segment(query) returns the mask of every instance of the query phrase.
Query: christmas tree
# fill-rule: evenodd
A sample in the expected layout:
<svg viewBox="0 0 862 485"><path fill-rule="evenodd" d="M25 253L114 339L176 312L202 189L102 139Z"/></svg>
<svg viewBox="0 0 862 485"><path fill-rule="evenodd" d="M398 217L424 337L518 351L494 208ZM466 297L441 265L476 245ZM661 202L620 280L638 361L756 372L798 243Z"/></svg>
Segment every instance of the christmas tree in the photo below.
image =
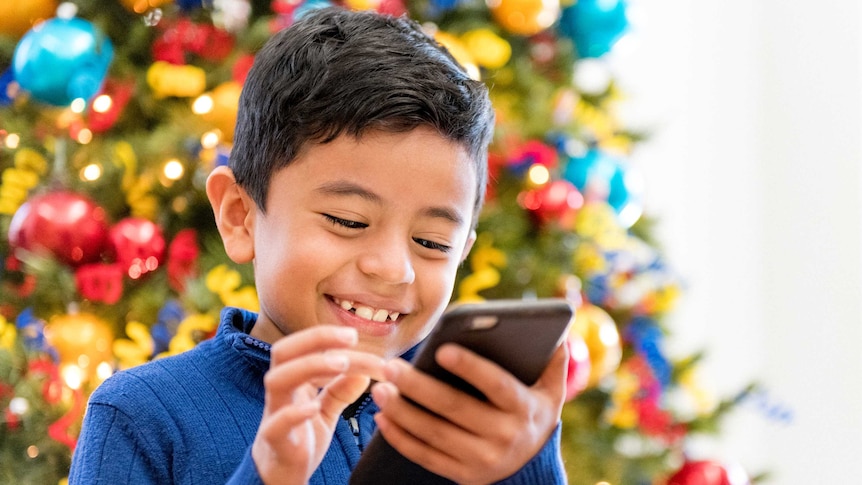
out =
<svg viewBox="0 0 862 485"><path fill-rule="evenodd" d="M56 483L66 476L88 393L113 372L188 349L212 335L222 306L258 307L250 268L233 266L223 252L202 186L211 168L228 161L239 93L256 51L268 37L310 9L333 5L329 0L85 0L59 4L54 0L24 0L0 5L0 333L0 454L3 483ZM479 222L477 244L459 276L455 298L461 301L501 298L567 297L578 304L577 316L568 342L571 352L563 426L564 457L572 484L731 484L729 472L720 462L686 459L686 442L694 433L716 433L718 420L732 403L710 399L693 377L698 355L672 360L665 355L663 317L673 309L680 284L651 237L640 178L627 158L642 136L625 128L614 113L625 98L604 59L630 27L624 0L345 0L335 5L409 16L421 22L475 77L488 83L497 114L496 133L489 159L491 178L486 208Z"/></svg>

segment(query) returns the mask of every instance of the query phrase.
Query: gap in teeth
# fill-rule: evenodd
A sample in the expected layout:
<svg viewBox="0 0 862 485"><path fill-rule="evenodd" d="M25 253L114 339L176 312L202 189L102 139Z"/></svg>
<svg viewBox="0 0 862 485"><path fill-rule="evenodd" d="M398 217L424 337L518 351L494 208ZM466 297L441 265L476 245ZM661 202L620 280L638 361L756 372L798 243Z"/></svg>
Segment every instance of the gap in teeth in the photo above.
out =
<svg viewBox="0 0 862 485"><path fill-rule="evenodd" d="M355 306L353 302L345 300L341 300L339 304L343 310L352 312L361 318L378 322L384 322L388 320L395 321L400 316L400 312L390 312L384 309L378 309L376 310L370 307L362 305Z"/></svg>

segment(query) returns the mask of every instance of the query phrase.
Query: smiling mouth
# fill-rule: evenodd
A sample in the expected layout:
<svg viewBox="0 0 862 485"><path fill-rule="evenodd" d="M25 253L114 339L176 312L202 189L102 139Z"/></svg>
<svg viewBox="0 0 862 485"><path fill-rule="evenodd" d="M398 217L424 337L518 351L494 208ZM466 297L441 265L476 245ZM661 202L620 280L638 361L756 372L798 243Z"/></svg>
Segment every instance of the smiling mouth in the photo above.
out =
<svg viewBox="0 0 862 485"><path fill-rule="evenodd" d="M394 322L399 318L400 313L396 311L391 311L384 309L378 309L346 300L340 300L333 297L333 301L345 310L355 314L358 317L367 320L381 323L389 321Z"/></svg>

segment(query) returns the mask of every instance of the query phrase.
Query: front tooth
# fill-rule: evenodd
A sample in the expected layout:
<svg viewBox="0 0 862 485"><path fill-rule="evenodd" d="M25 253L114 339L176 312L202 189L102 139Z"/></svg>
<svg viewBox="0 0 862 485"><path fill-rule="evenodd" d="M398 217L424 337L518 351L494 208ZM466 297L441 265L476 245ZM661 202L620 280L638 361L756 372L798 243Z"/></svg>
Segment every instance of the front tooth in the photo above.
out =
<svg viewBox="0 0 862 485"><path fill-rule="evenodd" d="M378 309L380 310L377 310L372 318L373 321L380 322L385 322L389 314L388 311L382 309Z"/></svg>
<svg viewBox="0 0 862 485"><path fill-rule="evenodd" d="M390 320L395 321L400 315L400 313L398 312L392 312L388 315L390 319Z"/></svg>
<svg viewBox="0 0 862 485"><path fill-rule="evenodd" d="M373 319L374 314L374 310L372 308L365 306L357 306L356 309L355 314L360 317L369 320Z"/></svg>
<svg viewBox="0 0 862 485"><path fill-rule="evenodd" d="M349 310L353 308L353 302L348 301L346 300L342 300L340 304L341 308L343 308L345 310Z"/></svg>

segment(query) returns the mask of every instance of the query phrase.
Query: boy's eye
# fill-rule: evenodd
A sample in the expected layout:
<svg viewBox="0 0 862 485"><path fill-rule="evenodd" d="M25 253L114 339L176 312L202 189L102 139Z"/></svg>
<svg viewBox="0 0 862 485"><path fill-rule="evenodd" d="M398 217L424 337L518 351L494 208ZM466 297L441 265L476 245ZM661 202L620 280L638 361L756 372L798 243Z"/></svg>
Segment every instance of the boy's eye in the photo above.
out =
<svg viewBox="0 0 862 485"><path fill-rule="evenodd" d="M448 253L452 250L452 246L445 245L428 240L419 238L413 238L413 241L426 248L435 250L440 251L444 253Z"/></svg>
<svg viewBox="0 0 862 485"><path fill-rule="evenodd" d="M329 221L335 225L336 225L351 229L362 229L368 227L368 224L364 223L341 218L333 216L329 214L323 213L322 215Z"/></svg>

